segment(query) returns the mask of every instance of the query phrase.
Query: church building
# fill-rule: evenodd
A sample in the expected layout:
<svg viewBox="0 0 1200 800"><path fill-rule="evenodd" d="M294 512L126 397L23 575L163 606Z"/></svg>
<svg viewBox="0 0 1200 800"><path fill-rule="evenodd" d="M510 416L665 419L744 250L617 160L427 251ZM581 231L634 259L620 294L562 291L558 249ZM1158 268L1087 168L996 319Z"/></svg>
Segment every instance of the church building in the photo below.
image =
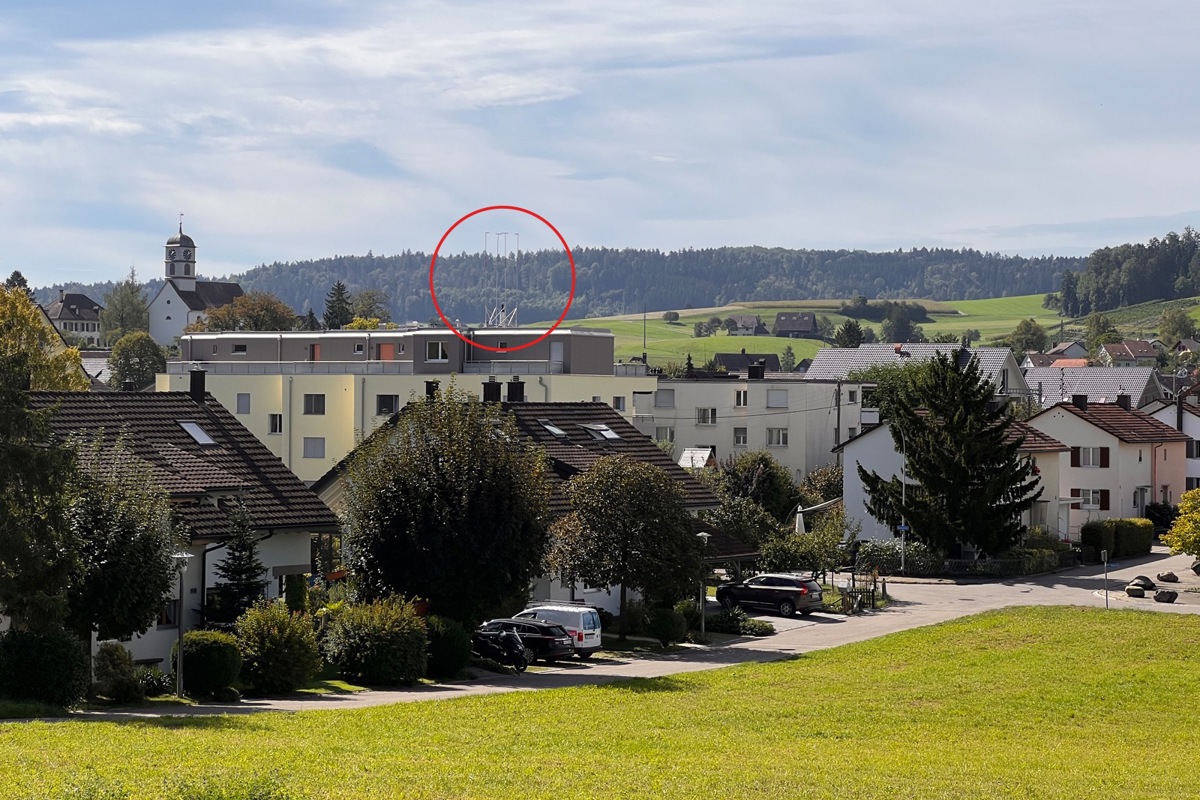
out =
<svg viewBox="0 0 1200 800"><path fill-rule="evenodd" d="M149 304L149 331L152 338L161 345L171 347L189 324L202 320L210 309L226 305L244 292L238 283L232 282L199 280L196 268L196 245L191 237L183 233L181 222L179 232L168 239L165 246L165 283Z"/></svg>

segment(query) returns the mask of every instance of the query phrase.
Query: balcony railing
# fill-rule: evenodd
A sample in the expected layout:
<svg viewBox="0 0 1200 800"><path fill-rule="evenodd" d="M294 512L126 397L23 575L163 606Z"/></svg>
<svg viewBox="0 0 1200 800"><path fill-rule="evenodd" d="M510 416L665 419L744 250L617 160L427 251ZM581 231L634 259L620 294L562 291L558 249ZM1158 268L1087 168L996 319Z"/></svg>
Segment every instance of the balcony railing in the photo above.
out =
<svg viewBox="0 0 1200 800"><path fill-rule="evenodd" d="M276 375L280 374L305 375L342 374L381 375L413 375L413 364L409 361L356 361L350 362L328 361L288 361L254 362L232 361L184 361L167 363L167 374L172 375L188 374L193 368L200 368L213 375Z"/></svg>
<svg viewBox="0 0 1200 800"><path fill-rule="evenodd" d="M509 375L531 375L564 374L563 362L536 361L530 360L496 360L494 361L467 361L464 365L464 374Z"/></svg>

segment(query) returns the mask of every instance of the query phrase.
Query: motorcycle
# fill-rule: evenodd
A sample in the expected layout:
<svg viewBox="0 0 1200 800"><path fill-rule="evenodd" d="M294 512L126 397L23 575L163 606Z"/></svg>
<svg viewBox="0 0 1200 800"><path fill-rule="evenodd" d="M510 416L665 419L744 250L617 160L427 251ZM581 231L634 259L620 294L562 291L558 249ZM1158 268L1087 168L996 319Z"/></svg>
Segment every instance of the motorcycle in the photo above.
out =
<svg viewBox="0 0 1200 800"><path fill-rule="evenodd" d="M503 629L499 631L476 631L472 637L472 650L478 656L491 659L501 664L511 666L519 673L524 672L528 666L527 650L519 635L513 630Z"/></svg>

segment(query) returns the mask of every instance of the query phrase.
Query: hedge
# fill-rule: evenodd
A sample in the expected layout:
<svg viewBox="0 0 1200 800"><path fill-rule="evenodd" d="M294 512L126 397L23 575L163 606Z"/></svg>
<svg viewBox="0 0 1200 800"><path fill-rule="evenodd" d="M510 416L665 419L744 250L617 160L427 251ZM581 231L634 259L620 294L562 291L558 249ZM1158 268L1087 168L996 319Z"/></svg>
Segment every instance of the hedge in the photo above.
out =
<svg viewBox="0 0 1200 800"><path fill-rule="evenodd" d="M1094 547L1098 559L1102 550L1107 550L1110 559L1150 554L1154 534L1154 526L1151 520L1144 518L1112 518L1110 519L1089 521L1081 527L1081 545Z"/></svg>

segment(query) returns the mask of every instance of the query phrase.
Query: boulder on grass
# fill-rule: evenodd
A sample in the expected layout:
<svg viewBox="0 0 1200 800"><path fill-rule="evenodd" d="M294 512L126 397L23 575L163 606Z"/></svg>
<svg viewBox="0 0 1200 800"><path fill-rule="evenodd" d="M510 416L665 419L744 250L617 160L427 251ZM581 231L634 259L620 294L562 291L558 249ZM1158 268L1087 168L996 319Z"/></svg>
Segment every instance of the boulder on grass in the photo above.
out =
<svg viewBox="0 0 1200 800"><path fill-rule="evenodd" d="M1155 593L1154 598L1155 602L1168 603L1174 603L1178 596L1176 591L1168 589L1160 589Z"/></svg>
<svg viewBox="0 0 1200 800"><path fill-rule="evenodd" d="M1156 584L1146 576L1140 575L1129 581L1129 585L1135 586L1139 586L1144 589L1151 590L1156 588Z"/></svg>
<svg viewBox="0 0 1200 800"><path fill-rule="evenodd" d="M1168 571L1169 572L1160 573L1156 575L1157 580L1162 583L1174 583L1179 582L1179 578L1175 573Z"/></svg>
<svg viewBox="0 0 1200 800"><path fill-rule="evenodd" d="M1141 598L1145 596L1145 589L1139 585L1130 584L1125 587L1125 591L1128 596Z"/></svg>

